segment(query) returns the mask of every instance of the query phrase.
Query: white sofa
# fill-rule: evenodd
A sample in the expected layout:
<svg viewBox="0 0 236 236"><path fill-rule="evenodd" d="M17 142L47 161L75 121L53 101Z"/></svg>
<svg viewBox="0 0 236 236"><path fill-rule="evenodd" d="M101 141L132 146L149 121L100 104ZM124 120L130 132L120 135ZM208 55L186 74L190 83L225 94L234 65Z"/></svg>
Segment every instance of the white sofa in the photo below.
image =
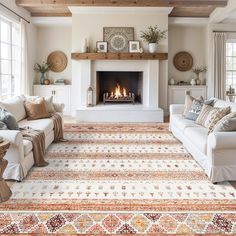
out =
<svg viewBox="0 0 236 236"><path fill-rule="evenodd" d="M170 107L170 129L175 137L181 141L185 147L199 164L200 164L209 178L213 183L224 181L231 181L236 180L236 132L215 132L208 134L207 129L195 123L194 121L188 120L183 117L184 105L182 104L171 104ZM221 100L215 99L214 107L224 107L231 106L231 112L236 112L236 104L228 102Z"/></svg>
<svg viewBox="0 0 236 236"><path fill-rule="evenodd" d="M10 179L20 181L26 176L28 172L34 164L33 152L32 149L33 147L31 142L27 140L24 140L22 135L19 130L0 130L0 136L2 136L6 139L10 141L10 147L7 152L4 158L8 161L8 164L3 176L4 179ZM49 118L36 120L32 120L28 121L26 118L26 114L24 106L24 96L19 96L8 100L0 102L0 107L4 108L14 115L18 123L19 127L23 127L28 126L34 129L40 130L44 131L45 137L45 146L46 148L53 142L54 138L54 128L52 119ZM56 111L62 113L64 106L63 104L53 104Z"/></svg>

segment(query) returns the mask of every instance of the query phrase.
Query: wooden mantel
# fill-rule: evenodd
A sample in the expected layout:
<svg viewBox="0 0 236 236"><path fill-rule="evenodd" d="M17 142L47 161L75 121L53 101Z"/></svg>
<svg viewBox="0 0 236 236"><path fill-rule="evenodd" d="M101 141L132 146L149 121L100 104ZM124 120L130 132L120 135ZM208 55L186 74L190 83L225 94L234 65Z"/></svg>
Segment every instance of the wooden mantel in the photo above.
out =
<svg viewBox="0 0 236 236"><path fill-rule="evenodd" d="M167 60L168 58L168 53L72 53L71 56L72 59L77 60Z"/></svg>

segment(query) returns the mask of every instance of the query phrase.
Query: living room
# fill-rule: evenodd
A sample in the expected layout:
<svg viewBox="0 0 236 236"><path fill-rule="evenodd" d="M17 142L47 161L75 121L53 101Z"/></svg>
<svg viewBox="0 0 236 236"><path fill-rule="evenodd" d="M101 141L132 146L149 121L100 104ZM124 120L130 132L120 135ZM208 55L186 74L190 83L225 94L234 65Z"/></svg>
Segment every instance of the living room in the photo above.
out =
<svg viewBox="0 0 236 236"><path fill-rule="evenodd" d="M199 1L191 0L135 0L95 0L91 1L69 0L0 0L0 95L0 235L46 235L50 234L75 235L127 235L132 234L147 235L170 234L236 234L236 138L236 106L235 102L236 74L235 64L236 46L236 2L232 0Z"/></svg>

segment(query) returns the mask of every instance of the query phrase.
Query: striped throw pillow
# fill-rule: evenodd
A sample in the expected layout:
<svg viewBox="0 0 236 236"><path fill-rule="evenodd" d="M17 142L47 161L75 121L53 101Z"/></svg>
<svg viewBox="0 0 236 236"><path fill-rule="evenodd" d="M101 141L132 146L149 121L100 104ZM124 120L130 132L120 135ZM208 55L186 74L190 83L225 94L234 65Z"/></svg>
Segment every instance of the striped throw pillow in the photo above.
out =
<svg viewBox="0 0 236 236"><path fill-rule="evenodd" d="M195 122L196 123L200 125L205 126L205 123L209 113L215 108L211 107L213 106L207 105L204 104L198 117Z"/></svg>

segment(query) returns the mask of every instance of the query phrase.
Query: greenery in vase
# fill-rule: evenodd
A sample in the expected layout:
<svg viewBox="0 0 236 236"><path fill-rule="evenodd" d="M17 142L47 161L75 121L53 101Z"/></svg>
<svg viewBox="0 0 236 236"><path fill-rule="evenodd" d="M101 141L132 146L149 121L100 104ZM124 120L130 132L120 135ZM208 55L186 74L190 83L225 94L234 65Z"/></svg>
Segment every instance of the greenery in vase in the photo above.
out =
<svg viewBox="0 0 236 236"><path fill-rule="evenodd" d="M152 27L154 26L149 26L146 31L141 31L141 33L140 37L145 41L148 43L159 43L161 40L166 38L166 34L167 30L162 30L158 29L158 28L157 24L156 26Z"/></svg>
<svg viewBox="0 0 236 236"><path fill-rule="evenodd" d="M41 65L37 63L34 65L34 70L43 74L50 70L51 66L50 64L43 62L42 65Z"/></svg>
<svg viewBox="0 0 236 236"><path fill-rule="evenodd" d="M195 73L197 76L198 77L200 73L205 72L207 71L207 67L205 66L197 66L192 69L193 73Z"/></svg>

